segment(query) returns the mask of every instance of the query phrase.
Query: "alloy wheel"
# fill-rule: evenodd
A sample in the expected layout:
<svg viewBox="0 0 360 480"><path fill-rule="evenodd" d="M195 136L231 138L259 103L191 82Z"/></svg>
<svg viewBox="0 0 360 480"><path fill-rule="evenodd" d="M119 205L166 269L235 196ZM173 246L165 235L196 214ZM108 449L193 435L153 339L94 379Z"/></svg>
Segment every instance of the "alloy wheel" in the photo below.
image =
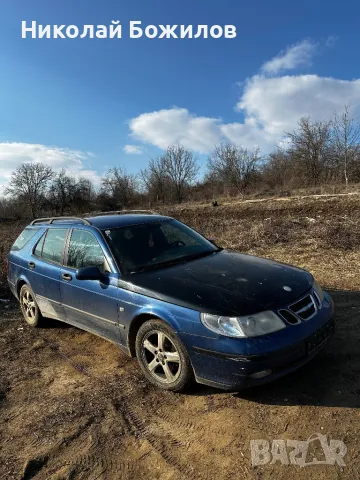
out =
<svg viewBox="0 0 360 480"><path fill-rule="evenodd" d="M174 344L169 337L163 332L159 330L148 332L148 334L144 337L142 344L142 355L146 366L150 374L157 380L162 383L170 384L177 380L181 372L181 362L180 355Z"/></svg>
<svg viewBox="0 0 360 480"><path fill-rule="evenodd" d="M26 318L29 323L33 323L35 321L36 315L36 305L31 293L29 290L25 290L25 291L22 297L22 301L23 311Z"/></svg>

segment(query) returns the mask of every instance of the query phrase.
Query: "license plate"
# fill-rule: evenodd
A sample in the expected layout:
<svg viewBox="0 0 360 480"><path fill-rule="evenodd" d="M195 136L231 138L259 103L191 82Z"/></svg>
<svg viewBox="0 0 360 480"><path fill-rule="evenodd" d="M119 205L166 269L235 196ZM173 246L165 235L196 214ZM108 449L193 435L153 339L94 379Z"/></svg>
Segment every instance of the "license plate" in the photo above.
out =
<svg viewBox="0 0 360 480"><path fill-rule="evenodd" d="M321 346L334 332L334 321L332 321L326 325L313 334L312 336L308 338L307 343L307 353L310 354L315 350Z"/></svg>

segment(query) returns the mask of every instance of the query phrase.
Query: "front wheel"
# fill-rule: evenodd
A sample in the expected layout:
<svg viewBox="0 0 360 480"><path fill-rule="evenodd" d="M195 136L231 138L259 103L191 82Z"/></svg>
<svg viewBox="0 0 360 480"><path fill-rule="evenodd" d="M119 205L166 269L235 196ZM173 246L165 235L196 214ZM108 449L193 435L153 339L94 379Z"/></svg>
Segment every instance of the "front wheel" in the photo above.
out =
<svg viewBox="0 0 360 480"><path fill-rule="evenodd" d="M146 378L152 383L161 389L179 392L187 388L194 380L194 374L187 351L181 342L170 327L165 323L159 320L155 319L146 322L141 326L138 332L135 345L137 358L141 368Z"/></svg>

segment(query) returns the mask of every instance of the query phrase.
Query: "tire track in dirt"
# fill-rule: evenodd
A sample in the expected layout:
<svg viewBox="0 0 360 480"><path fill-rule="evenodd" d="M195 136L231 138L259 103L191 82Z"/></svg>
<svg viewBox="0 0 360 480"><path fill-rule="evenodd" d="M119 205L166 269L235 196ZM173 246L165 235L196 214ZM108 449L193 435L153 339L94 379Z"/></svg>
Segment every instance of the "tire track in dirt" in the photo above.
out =
<svg viewBox="0 0 360 480"><path fill-rule="evenodd" d="M125 454L125 447L121 442L117 444L117 449L116 456L110 456L102 450L102 442L104 433L101 429L105 414L114 426L119 426L119 423L126 427L125 423L122 418L117 415L110 402L108 402L103 410L102 417L97 418L90 427L92 431L82 441L75 446L71 444L64 454L66 454L66 460L62 465L58 465L57 470L61 470L68 469L68 474L75 475L75 478L87 480L98 478L106 473L113 478L137 478L136 475L141 471L140 466L137 462L133 462L121 459ZM101 450L102 456L98 456Z"/></svg>
<svg viewBox="0 0 360 480"><path fill-rule="evenodd" d="M177 456L191 464L191 463L199 467L206 465L206 470L213 473L206 474L196 471L196 478L212 479L223 478L234 478L234 474L238 471L248 475L248 469L244 462L244 455L242 452L242 444L238 437L234 437L233 432L225 428L218 428L218 425L210 422L206 426L202 424L196 424L183 419L173 409L172 414L162 410L158 415L147 414L147 421L150 426L150 432L156 432L157 437L163 438L167 439L166 445L175 446L179 449L177 452ZM229 473L225 472L223 461L225 457L232 458L232 466ZM199 461L206 453L211 452L211 456L205 463L205 460ZM188 478L193 478L187 470ZM239 452L243 456L239 457Z"/></svg>
<svg viewBox="0 0 360 480"><path fill-rule="evenodd" d="M75 442L88 428L93 423L93 418L88 418L83 425L78 426L75 432L60 439L50 446L46 446L44 442L30 442L30 445L36 454L35 456L27 458L24 468L21 480L25 480L36 477L61 451L69 443Z"/></svg>
<svg viewBox="0 0 360 480"><path fill-rule="evenodd" d="M141 373L132 371L135 362L131 362L131 366L123 371L121 375L115 374L118 391L115 395L118 399L114 404L117 414L122 416L127 426L128 432L138 440L145 440L153 450L163 458L167 465L183 478L191 478L194 474L194 468L189 465L196 463L193 458L203 455L207 442L203 439L214 438L214 433L226 439L227 431L226 427L216 425L215 431L210 424L194 423L175 413L176 409L169 410L163 409L156 415L146 407L146 403L142 405L141 411L133 406L133 396L138 394L133 391L134 379L136 384L142 380ZM238 447L234 444L232 436L220 445L207 445L213 454L219 457L225 453L232 456L238 453ZM68 360L72 365L76 364L73 359L81 356L97 358L98 354L91 352L77 351L73 349L65 354L60 351L65 347L58 342L55 350L62 353L62 357ZM162 392L170 402L176 406L176 397L172 393ZM214 478L212 474L198 474L197 478L205 479ZM90 367L84 375L95 377ZM121 466L116 468L120 471L125 466ZM89 462L95 462L88 455ZM107 384L108 379L100 379Z"/></svg>
<svg viewBox="0 0 360 480"><path fill-rule="evenodd" d="M171 429L163 428L154 434L154 429L144 417L150 418L148 412L139 414L132 405L132 399L134 394L133 390L129 389L129 376L128 372L123 372L124 380L117 374L116 383L118 388L121 393L117 395L117 399L114 405L117 414L122 416L130 434L134 436L136 440L145 440L149 445L166 463L171 468L180 475L180 478L191 478L194 474L194 469L187 464L180 460L179 455L175 455L171 452L175 449L189 450L189 440L185 440L186 434L184 429L184 435L180 435L181 438L175 438L171 433ZM42 336L46 344L50 347L52 351L58 354L79 372L91 378L96 379L102 383L106 383L106 379L99 378L92 373L89 369L83 368L79 368L79 363L73 360L78 356L99 357L96 353L91 352L77 351L72 348L70 352L64 353L63 350L70 350L59 341L50 341ZM71 454L70 466L79 465L86 469L90 466L98 465L95 455L89 455L77 456L78 448L76 448L76 452ZM108 464L101 464L101 466L107 470L115 470L118 475L123 471L130 473L132 467L129 463L115 462ZM157 422L157 417L151 414L151 421ZM205 476L196 477L206 480L211 477ZM141 375L134 374L138 379L142 379ZM191 425L191 429L195 430L195 425ZM134 376L133 372L130 373Z"/></svg>
<svg viewBox="0 0 360 480"><path fill-rule="evenodd" d="M118 399L123 405L121 409L117 408L115 409L117 416L121 415L129 433L132 434L136 441L142 440L146 440L150 447L163 458L166 463L177 471L182 475L192 475L193 470L186 465L180 464L178 460L169 453L169 448L176 448L181 445L181 441L171 438L161 439L154 435L152 435L147 426L131 406L131 402L130 391L126 396L124 393L128 388L128 382L121 380L118 384L121 394L117 395ZM56 470L62 470L67 466L76 471L78 467L85 471L101 469L108 472L112 472L122 478L122 474L127 474L131 478L135 478L133 475L139 472L139 466L133 463L110 459L98 458L97 454L80 454L80 452L93 450L93 446L85 445L81 441L72 451L68 461L64 464L56 466ZM98 358L98 354L91 352L77 351L73 349L69 352L68 346L64 345L61 341L51 341L41 335L42 338L49 348L67 362L78 372L105 385L106 379L94 375L88 368L73 359L79 356Z"/></svg>
<svg viewBox="0 0 360 480"><path fill-rule="evenodd" d="M87 464L91 467L91 470L96 469L97 462L108 470L113 469L115 465L118 472L126 471L131 476L131 472L136 470L128 463L113 459L107 460L105 466L103 458L97 459L96 451L100 446L100 439L98 438L94 441L95 437L89 442L88 430L94 422L94 418L90 418L86 425L82 426L71 436L66 435L60 440L50 445L48 437L38 436L34 431L34 436L30 435L26 438L27 456L22 476L25 479L34 477L47 479L50 478L46 472L56 463L56 457L63 457L66 450L66 456L69 461L65 462L83 467ZM87 367L74 358L79 356L89 358L96 357L92 352L76 351L69 354L64 353L65 347L61 342L55 342L50 339L44 334L35 335L31 330L28 334L38 342L40 336L45 348L48 348L50 352L60 358L62 363L64 360L79 373L89 378L91 377ZM24 408L19 409L8 417L7 421L10 422L22 414L24 414ZM8 446L10 451L12 440L11 435L6 435L3 447ZM33 395L34 398L29 400L37 401L37 395ZM63 467L64 462L60 462L59 468ZM86 455L86 453L90 451L95 453ZM51 410L49 416L54 415ZM47 417L42 420L46 423ZM69 443L71 448L67 448Z"/></svg>
<svg viewBox="0 0 360 480"><path fill-rule="evenodd" d="M205 427L200 424L196 424L183 418L179 414L177 400L173 393L161 392L165 397L165 403L171 396L173 403L170 413L163 409L155 414L147 407L142 406L140 413L138 405L134 406L131 402L131 396L126 392L129 387L129 383L122 379L117 379L123 392L122 401L122 407L118 409L127 419L135 434L146 439L150 444L165 460L169 465L179 472L182 478L196 478L207 480L219 478L234 478L234 473L241 470L244 474L249 472L241 463L235 467L236 459L233 455L239 453L238 447L234 441L234 437L227 432L225 428L220 428L216 425ZM224 453L233 457L232 461L234 468L228 474L224 471L221 457ZM218 439L220 435L224 435L227 433L225 446L217 446L208 439ZM201 460L210 450L212 454L210 461L204 464ZM146 405L151 404L150 398ZM207 469L208 463L213 464Z"/></svg>
<svg viewBox="0 0 360 480"><path fill-rule="evenodd" d="M102 477L102 475L107 474L111 478L126 478L133 479L137 478L141 471L140 465L133 462L125 462L109 457L103 457L99 458L97 454L84 454L71 461L67 461L53 468L47 472L52 480L56 479L58 474L62 479L65 474L67 478L75 478L78 480L90 480Z"/></svg>
<svg viewBox="0 0 360 480"><path fill-rule="evenodd" d="M192 478L194 475L194 469L182 461L180 461L178 457L172 453L171 449L184 447L184 444L179 440L172 438L164 438L164 435L160 436L154 434L147 423L139 416L135 410L123 396L124 407L119 411L128 423L133 433L137 439L145 439L148 443L174 471L179 473L182 478ZM207 478L202 476L197 476L197 478L205 480Z"/></svg>
<svg viewBox="0 0 360 480"><path fill-rule="evenodd" d="M101 451L101 437L96 430L101 424L102 418L96 418L92 416L72 434L64 437L49 448L46 444L39 445L33 450L37 453L35 457L28 459L24 470L23 480L26 480L28 474L33 471L33 466L37 464L37 470L33 472L30 478L49 479L55 480L57 478L72 478L90 480L108 472L112 478L135 478L140 469L136 462L122 461L121 457L123 453L121 445L118 445L117 456L110 456Z"/></svg>
<svg viewBox="0 0 360 480"><path fill-rule="evenodd" d="M146 471L145 458L163 462L162 473L170 476L158 478L198 478L202 480L217 478L227 478L227 472L215 463L224 454L232 456L236 453L232 437L226 436L228 430L220 424L206 423L203 417L188 421L183 405L185 396L159 391L145 382L134 360L120 361L120 373L114 369L104 371L102 365L107 359L95 352L77 348L72 341L73 337L68 335L68 330L59 336L57 332L49 330L39 334L29 333L38 342L40 336L45 348L60 360L60 364L65 362L86 379L87 390L96 390L101 398L102 392L106 392L108 402L96 405L96 420L93 416L79 431L50 446L45 438L39 437L32 439L30 449L37 454L29 459L30 465L38 465L37 479L75 478L91 480L99 475L103 478L136 478ZM112 450L109 456L101 450L101 444L106 440L100 426L103 421L111 422L112 430L122 427L129 438L130 444L116 444L116 453ZM135 452L145 445L146 449L145 456L131 460L132 451ZM203 397L203 406L200 413L208 413L207 397ZM207 461L202 460L209 452L213 453ZM223 436L223 441L218 444L216 437ZM235 469L240 473L244 466L240 465Z"/></svg>

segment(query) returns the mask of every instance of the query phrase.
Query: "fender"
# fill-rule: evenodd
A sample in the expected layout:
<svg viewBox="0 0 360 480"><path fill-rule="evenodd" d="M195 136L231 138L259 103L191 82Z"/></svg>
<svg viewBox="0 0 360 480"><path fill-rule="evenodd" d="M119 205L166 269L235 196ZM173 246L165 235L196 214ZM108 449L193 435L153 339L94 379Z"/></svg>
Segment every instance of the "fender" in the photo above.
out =
<svg viewBox="0 0 360 480"><path fill-rule="evenodd" d="M130 323L132 323L137 318L141 316L152 316L157 317L165 322L176 332L181 330L180 324L178 318L168 309L161 306L156 306L146 305L136 310L135 314L132 319Z"/></svg>
<svg viewBox="0 0 360 480"><path fill-rule="evenodd" d="M16 292L16 297L19 301L19 287L20 283L25 283L31 287L30 282L26 274L22 273L19 277L17 281L15 286Z"/></svg>
<svg viewBox="0 0 360 480"><path fill-rule="evenodd" d="M128 327L127 336L127 345L130 353L133 357L135 355L134 346L136 335L138 330L143 323L152 317L158 318L170 326L179 338L181 341L182 332L187 331L194 332L200 323L198 312L176 305L153 299L152 304L147 303L144 305L139 305L132 313L130 321L127 323Z"/></svg>

